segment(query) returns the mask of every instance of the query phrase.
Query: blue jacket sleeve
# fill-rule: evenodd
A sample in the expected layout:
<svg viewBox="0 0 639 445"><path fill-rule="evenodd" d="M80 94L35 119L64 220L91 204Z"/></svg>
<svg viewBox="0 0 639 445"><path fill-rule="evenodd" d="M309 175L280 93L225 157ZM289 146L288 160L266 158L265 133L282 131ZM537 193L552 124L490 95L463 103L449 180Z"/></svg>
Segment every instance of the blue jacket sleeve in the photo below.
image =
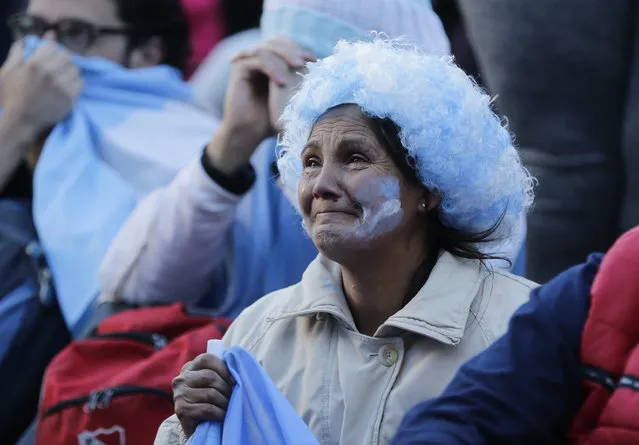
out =
<svg viewBox="0 0 639 445"><path fill-rule="evenodd" d="M518 444L559 444L566 428L579 407L580 362L579 357L581 334L587 318L590 304L590 289L603 255L593 253L586 263L567 270L548 283L531 292L530 300L517 311L511 320L508 332L487 349L464 365L440 397L420 404L407 413L391 445L410 445L443 444L447 445Z"/></svg>

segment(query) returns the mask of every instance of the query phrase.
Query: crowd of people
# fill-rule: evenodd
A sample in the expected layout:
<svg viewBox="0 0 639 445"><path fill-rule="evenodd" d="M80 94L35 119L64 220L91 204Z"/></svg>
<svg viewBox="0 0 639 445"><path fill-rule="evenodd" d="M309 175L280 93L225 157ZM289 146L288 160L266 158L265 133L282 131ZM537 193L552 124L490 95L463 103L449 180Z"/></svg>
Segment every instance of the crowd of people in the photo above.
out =
<svg viewBox="0 0 639 445"><path fill-rule="evenodd" d="M320 444L639 444L638 344L639 288L639 212L635 173L634 36L635 8L587 0L577 8L528 1L490 0L13 0L0 6L7 25L0 32L0 129L0 345L0 372L13 390L25 388L20 400L0 402L0 443L33 444L38 422L37 399L48 365L63 347L85 339L109 313L179 304L187 310L232 320L223 344L243 347L262 367ZM202 421L224 421L235 383L223 359L207 353L185 359L180 374L171 376L174 415L154 427L147 443L184 445Z"/></svg>

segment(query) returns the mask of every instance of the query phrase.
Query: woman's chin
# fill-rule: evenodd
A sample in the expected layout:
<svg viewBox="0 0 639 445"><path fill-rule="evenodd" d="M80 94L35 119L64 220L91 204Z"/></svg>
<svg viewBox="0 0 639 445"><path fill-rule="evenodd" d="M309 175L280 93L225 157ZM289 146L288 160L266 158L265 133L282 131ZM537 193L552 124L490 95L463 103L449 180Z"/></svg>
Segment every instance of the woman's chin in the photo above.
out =
<svg viewBox="0 0 639 445"><path fill-rule="evenodd" d="M365 242L356 236L355 229L351 227L347 230L343 228L324 226L314 228L311 232L311 236L314 244L320 253L327 258L336 262L341 263L343 259L350 258L359 251L366 249Z"/></svg>

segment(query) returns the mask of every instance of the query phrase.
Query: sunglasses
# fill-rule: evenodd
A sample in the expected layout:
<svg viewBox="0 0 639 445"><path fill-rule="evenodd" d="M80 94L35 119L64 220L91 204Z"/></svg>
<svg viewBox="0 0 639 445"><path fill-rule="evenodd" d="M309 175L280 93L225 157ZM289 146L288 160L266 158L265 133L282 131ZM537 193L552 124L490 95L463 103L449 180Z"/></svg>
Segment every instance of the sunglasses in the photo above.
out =
<svg viewBox="0 0 639 445"><path fill-rule="evenodd" d="M54 23L50 23L36 16L25 14L18 14L13 16L7 21L15 40L21 40L28 36L33 36L42 37L47 31L54 31L58 42L73 52L81 54L91 47L99 37L107 35L125 35L130 34L131 30L127 28L103 27L97 26L91 23L78 19L69 18L60 20Z"/></svg>

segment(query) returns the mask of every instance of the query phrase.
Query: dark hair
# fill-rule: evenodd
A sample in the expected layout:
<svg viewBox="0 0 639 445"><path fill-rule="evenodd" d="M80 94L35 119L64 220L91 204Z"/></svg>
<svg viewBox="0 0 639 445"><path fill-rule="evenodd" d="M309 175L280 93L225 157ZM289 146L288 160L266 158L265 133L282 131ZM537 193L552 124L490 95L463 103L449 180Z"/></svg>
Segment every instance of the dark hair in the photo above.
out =
<svg viewBox="0 0 639 445"><path fill-rule="evenodd" d="M224 18L224 22L226 26L226 34L231 35L246 30L259 27L262 13L262 8L263 0L221 0L221 8Z"/></svg>
<svg viewBox="0 0 639 445"><path fill-rule="evenodd" d="M130 51L143 44L153 37L161 38L164 54L161 63L172 66L182 71L186 69L191 52L189 37L189 29L187 17L180 4L180 0L114 0L116 5L119 17L132 31L129 35L130 39L128 49Z"/></svg>
<svg viewBox="0 0 639 445"><path fill-rule="evenodd" d="M479 250L478 245L495 241L494 234L504 218L505 212L494 225L483 231L474 233L466 232L443 225L439 216L438 208L428 212L428 238L429 248L434 252L444 250L458 257L483 261L497 259L510 262L507 258L483 253ZM413 160L401 142L400 129L390 118L367 117L380 141L384 144L389 154L409 184L423 187Z"/></svg>

